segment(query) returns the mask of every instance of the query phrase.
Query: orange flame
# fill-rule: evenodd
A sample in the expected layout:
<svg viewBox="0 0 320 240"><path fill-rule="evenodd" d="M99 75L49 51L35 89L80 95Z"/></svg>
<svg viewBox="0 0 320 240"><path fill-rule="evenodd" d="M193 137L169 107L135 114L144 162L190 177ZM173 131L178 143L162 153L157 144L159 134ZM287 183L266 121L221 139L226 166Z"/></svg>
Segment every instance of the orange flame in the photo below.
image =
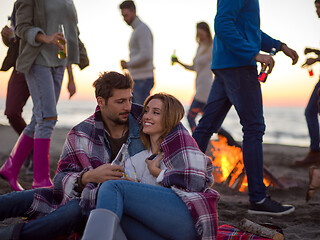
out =
<svg viewBox="0 0 320 240"><path fill-rule="evenodd" d="M248 185L247 180L245 173L243 161L243 157L241 149L237 147L228 145L226 137L219 136L219 141L212 140L207 151L207 155L211 156L212 162L214 167L213 172L214 179L216 183L221 183L223 182L233 189L236 189L242 192L247 192ZM264 178L264 182L266 186L268 186L273 183L270 179Z"/></svg>

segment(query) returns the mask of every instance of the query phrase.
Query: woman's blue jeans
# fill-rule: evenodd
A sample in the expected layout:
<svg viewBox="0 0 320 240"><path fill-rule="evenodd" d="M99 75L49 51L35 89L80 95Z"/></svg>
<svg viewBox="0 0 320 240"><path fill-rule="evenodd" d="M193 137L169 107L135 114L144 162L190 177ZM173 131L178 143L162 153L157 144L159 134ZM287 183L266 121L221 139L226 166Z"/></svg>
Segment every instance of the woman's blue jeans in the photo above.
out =
<svg viewBox="0 0 320 240"><path fill-rule="evenodd" d="M318 90L320 86L320 80L319 80L314 89L312 93L307 106L305 110L305 115L307 123L310 139L310 149L314 151L320 151L319 142L320 144L320 138L318 114L318 103L319 97L317 93Z"/></svg>
<svg viewBox="0 0 320 240"><path fill-rule="evenodd" d="M56 123L56 120L45 120L45 118L56 117L57 115L56 105L58 101L59 97L65 69L65 66L53 67L47 67L39 65L33 64L28 74L25 75L28 86L33 103L33 115L31 121L27 126L24 131L27 136L37 138L50 138L54 127Z"/></svg>
<svg viewBox="0 0 320 240"><path fill-rule="evenodd" d="M193 136L202 152L206 152L209 141L213 133L217 133L232 105L233 105L240 119L243 133L243 159L248 181L249 200L252 202L261 201L266 195L266 188L263 182L263 161L262 140L265 130L265 126L263 114L262 97L260 84L257 79L257 70L255 66L248 66L235 68L214 70L215 77L202 118L200 120L193 134Z"/></svg>
<svg viewBox="0 0 320 240"><path fill-rule="evenodd" d="M121 225L128 239L184 239L196 239L196 232L192 218L190 213L184 202L169 188L167 188L122 180L110 180L103 183L99 189L97 201L97 208L104 208L116 213L121 221Z"/></svg>
<svg viewBox="0 0 320 240"><path fill-rule="evenodd" d="M20 239L24 240L25 239L41 240L46 239L54 239L59 236L63 235L67 235L71 233L78 225L82 220L86 219L86 216L82 214L82 211L77 200L72 200L55 211L43 217L35 219L25 223L20 234ZM0 219L1 221L7 218L16 217L21 217L25 216L25 212L29 209L33 201L34 195L34 190L24 190L26 191L14 192L6 194L0 196Z"/></svg>

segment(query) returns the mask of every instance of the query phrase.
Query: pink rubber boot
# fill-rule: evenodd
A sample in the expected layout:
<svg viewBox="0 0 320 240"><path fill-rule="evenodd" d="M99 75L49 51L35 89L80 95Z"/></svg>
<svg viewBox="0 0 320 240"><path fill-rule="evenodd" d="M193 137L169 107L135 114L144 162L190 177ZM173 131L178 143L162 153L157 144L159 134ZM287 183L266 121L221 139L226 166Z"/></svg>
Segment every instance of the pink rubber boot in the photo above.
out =
<svg viewBox="0 0 320 240"><path fill-rule="evenodd" d="M49 169L49 157L50 139L47 139L35 138L34 141L33 165L34 177L34 179L32 184L32 188L52 187L53 186L52 182L50 178Z"/></svg>
<svg viewBox="0 0 320 240"><path fill-rule="evenodd" d="M34 142L33 138L29 137L23 133L22 133L18 139L13 149L12 150L8 159L0 169L0 175L8 181L12 190L16 191L20 191L24 190L18 181L18 176L22 165L25 160L33 148L33 144Z"/></svg>

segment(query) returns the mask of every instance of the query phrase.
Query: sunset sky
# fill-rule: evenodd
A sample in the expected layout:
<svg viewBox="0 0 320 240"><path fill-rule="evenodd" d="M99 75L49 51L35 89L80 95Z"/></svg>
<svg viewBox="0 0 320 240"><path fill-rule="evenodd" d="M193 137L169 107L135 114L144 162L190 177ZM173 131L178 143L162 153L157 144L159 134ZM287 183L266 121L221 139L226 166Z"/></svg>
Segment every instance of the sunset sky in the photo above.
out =
<svg viewBox="0 0 320 240"><path fill-rule="evenodd" d="M170 57L174 49L181 62L191 64L197 47L195 39L196 23L200 21L207 21L214 35L213 23L216 12L216 0L202 0L198 1L190 0L136 0L137 14L150 28L154 37L154 59L156 84L153 93L163 91L173 94L186 104L190 102L194 93L194 72L187 71L177 65L171 66ZM281 52L275 56L276 64L272 74L268 78L267 82L262 85L264 100L265 105L289 106L305 106L312 91L319 77L319 64L313 66L314 76L309 78L307 70L300 68L306 58L303 52L306 46L320 48L320 20L315 13L314 0L260 0L261 29L271 36L282 41L297 51L300 57L297 65L291 67L291 60ZM122 0L96 0L90 1L74 0L78 14L80 37L85 44L90 60L90 66L81 72L77 67L73 67L77 86L77 92L74 99L94 99L92 83L102 71L121 71L120 64L120 59L128 59L128 42L133 29L123 21L118 7ZM7 16L11 14L14 0L1 0L0 15L0 27L4 26L7 22ZM0 72L0 97L5 97L7 84L11 71L5 72ZM1 61L5 56L7 48L1 41L0 46L0 57ZM68 98L66 87L66 80L64 83L61 98Z"/></svg>

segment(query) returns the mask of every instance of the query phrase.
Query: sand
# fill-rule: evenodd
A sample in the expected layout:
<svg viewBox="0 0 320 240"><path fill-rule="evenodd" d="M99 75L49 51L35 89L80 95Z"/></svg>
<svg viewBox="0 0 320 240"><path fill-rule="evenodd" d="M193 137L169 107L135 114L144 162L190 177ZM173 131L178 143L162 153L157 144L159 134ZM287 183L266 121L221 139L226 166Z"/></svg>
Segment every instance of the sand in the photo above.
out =
<svg viewBox="0 0 320 240"><path fill-rule="evenodd" d="M293 204L296 208L295 212L286 216L279 217L259 216L251 215L247 214L248 204L248 197L246 193L242 193L229 188L221 184L216 184L212 187L217 190L221 196L218 206L219 218L219 225L226 224L236 226L243 217L257 223L270 223L282 228L286 240L305 239L320 239L320 189L308 204L305 201L305 195L308 184L308 168L297 168L292 165L295 160L304 157L309 148L302 147L281 145L269 144L264 144L264 160L265 164L275 177L287 185L281 189L269 189L268 192L274 199L282 203ZM69 129L60 129L56 128L53 133L50 152L50 175L54 176L57 164L68 130ZM0 162L1 166L6 160L18 136L10 127L6 126L0 125ZM23 166L20 173L19 180L22 186L27 189L31 189L32 180L32 176L26 174L26 170ZM0 179L0 194L11 192L11 189L6 181ZM10 219L0 223L0 225L6 225L13 222L20 221L17 219Z"/></svg>

